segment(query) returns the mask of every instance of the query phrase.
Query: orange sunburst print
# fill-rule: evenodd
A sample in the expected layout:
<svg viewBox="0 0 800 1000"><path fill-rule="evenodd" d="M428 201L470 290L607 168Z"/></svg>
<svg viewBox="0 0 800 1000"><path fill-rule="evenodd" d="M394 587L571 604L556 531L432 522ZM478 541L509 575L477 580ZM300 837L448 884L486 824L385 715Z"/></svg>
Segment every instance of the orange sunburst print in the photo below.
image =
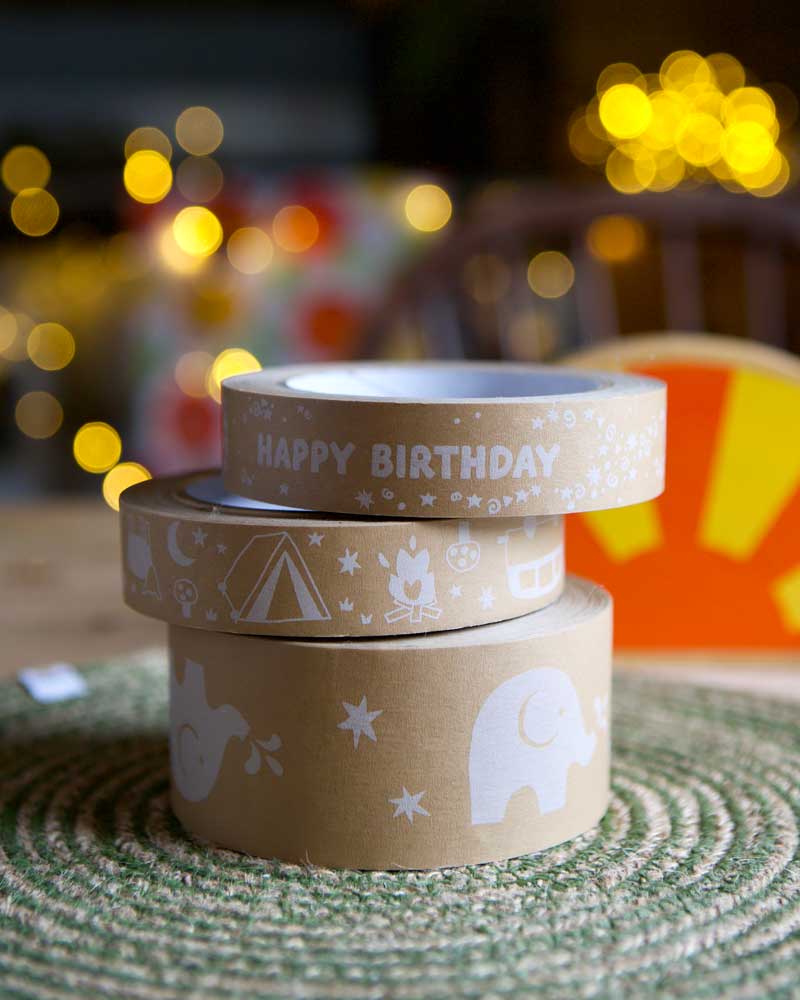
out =
<svg viewBox="0 0 800 1000"><path fill-rule="evenodd" d="M616 644L620 650L800 650L800 378L791 373L795 358L771 371L747 364L748 345L733 347L725 338L697 338L706 347L694 358L659 351L660 341L690 343L691 338L645 338L647 364L638 363L629 343L624 367L663 379L668 383L667 490L658 500L624 509L578 515L567 519L568 565L572 571L599 581L614 595ZM580 360L582 366L603 365L602 349ZM712 360L715 346L725 360Z"/></svg>

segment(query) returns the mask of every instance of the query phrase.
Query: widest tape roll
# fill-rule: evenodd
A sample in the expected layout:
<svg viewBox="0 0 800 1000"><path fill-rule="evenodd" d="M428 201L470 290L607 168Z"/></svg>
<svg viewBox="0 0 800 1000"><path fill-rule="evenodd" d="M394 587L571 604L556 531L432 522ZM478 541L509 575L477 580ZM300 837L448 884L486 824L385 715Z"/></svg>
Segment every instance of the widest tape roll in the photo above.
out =
<svg viewBox="0 0 800 1000"><path fill-rule="evenodd" d="M230 490L255 498L342 512L398 516L479 518L501 514L540 515L619 507L653 498L663 491L666 389L661 381L632 375L591 373L524 365L433 362L422 364L368 363L269 369L225 380L222 391L224 424L224 479Z"/></svg>
<svg viewBox="0 0 800 1000"><path fill-rule="evenodd" d="M441 867L503 859L545 848L585 832L599 820L607 806L609 783L609 697L611 642L611 599L601 587L570 577L561 599L543 611L506 622L434 635L360 641L318 642L227 635L171 626L170 746L173 808L186 829L224 846L256 855L336 867L376 869Z"/></svg>
<svg viewBox="0 0 800 1000"><path fill-rule="evenodd" d="M218 476L203 474L149 481L126 491L121 498L124 598L133 609L170 623L238 633L311 637L398 635L452 629L502 620L540 609L558 598L564 586L563 524L560 517L517 517L481 522L348 518L270 506L227 494Z"/></svg>

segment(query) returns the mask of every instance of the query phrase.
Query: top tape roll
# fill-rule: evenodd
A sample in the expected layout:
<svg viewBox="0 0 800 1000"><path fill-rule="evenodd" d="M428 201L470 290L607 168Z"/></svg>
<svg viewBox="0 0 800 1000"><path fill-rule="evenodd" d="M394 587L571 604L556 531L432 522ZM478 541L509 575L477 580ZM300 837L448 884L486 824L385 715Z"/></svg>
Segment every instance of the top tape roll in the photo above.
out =
<svg viewBox="0 0 800 1000"><path fill-rule="evenodd" d="M611 508L642 502L662 493L664 481L666 386L658 380L625 374L581 372L515 364L442 362L407 364L371 363L277 368L226 379L222 391L224 422L224 479L228 489L255 499L348 513L397 516L478 518L494 515L538 515Z"/></svg>

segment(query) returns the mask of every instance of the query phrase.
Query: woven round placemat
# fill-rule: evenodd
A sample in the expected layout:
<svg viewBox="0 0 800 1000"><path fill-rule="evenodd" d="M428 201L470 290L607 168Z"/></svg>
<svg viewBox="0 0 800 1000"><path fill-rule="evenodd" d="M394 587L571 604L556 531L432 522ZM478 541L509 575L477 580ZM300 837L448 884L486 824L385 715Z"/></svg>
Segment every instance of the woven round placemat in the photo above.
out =
<svg viewBox="0 0 800 1000"><path fill-rule="evenodd" d="M554 996L796 996L800 979L800 730L798 706L732 694L623 678L615 686L613 800L602 825L572 843L505 863L426 873L335 872L260 861L193 842L184 835L168 809L165 730L166 668L161 656L149 655L89 670L90 698L41 708L12 683L0 687L0 993L7 997L295 997L398 998Z"/></svg>

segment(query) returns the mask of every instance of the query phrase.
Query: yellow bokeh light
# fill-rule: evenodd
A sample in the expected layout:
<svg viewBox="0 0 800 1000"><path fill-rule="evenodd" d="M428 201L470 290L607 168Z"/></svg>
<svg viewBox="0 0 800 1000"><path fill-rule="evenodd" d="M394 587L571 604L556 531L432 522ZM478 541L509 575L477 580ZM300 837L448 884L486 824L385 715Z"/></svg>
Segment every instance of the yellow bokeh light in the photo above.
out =
<svg viewBox="0 0 800 1000"><path fill-rule="evenodd" d="M207 208L200 206L191 206L181 210L174 219L172 229L176 244L186 254L197 257L207 257L216 251L222 243L223 237L222 225L216 215Z"/></svg>
<svg viewBox="0 0 800 1000"><path fill-rule="evenodd" d="M618 138L625 139L635 138L643 133L648 127L652 119L653 111L647 95L638 87L632 84L616 84L604 93L600 100L599 111L600 119L607 132Z"/></svg>
<svg viewBox="0 0 800 1000"><path fill-rule="evenodd" d="M50 163L46 155L36 147L28 145L21 145L14 147L6 153L0 166L0 173L3 182L7 189L16 194L27 188L46 188L51 175L51 168Z"/></svg>
<svg viewBox="0 0 800 1000"><path fill-rule="evenodd" d="M218 115L208 107L195 106L186 109L180 114L177 120L175 129L178 142L185 151L196 156L205 156L210 154L218 148L223 139L224 131L222 122Z"/></svg>
<svg viewBox="0 0 800 1000"><path fill-rule="evenodd" d="M605 165L606 178L613 188L621 193L628 194L636 194L645 189L638 175L635 161L620 150L615 148L610 154Z"/></svg>
<svg viewBox="0 0 800 1000"><path fill-rule="evenodd" d="M222 170L215 160L210 157L189 156L183 160L177 168L176 181L179 191L189 201L202 204L212 201L221 192L224 182L224 178Z"/></svg>
<svg viewBox="0 0 800 1000"><path fill-rule="evenodd" d="M134 462L124 462L116 465L106 473L103 481L102 490L104 500L113 510L118 511L120 504L120 496L125 489L152 478L150 472L141 464Z"/></svg>
<svg viewBox="0 0 800 1000"><path fill-rule="evenodd" d="M527 278L530 288L541 297L551 299L563 296L570 290L574 282L575 274L574 268L568 257L559 251L545 251L538 254L530 261L527 271Z"/></svg>
<svg viewBox="0 0 800 1000"><path fill-rule="evenodd" d="M706 60L712 71L716 85L723 94L744 86L746 78L743 66L736 58L729 54L720 52L709 55Z"/></svg>
<svg viewBox="0 0 800 1000"><path fill-rule="evenodd" d="M470 257L465 264L463 278L465 288L475 301L484 305L496 303L508 292L511 284L511 276L509 268L505 261L495 254L483 253Z"/></svg>
<svg viewBox="0 0 800 1000"><path fill-rule="evenodd" d="M766 128L757 122L749 121L739 121L726 128L723 134L721 148L726 163L735 171L746 174L762 170L770 162L775 149L773 140Z"/></svg>
<svg viewBox="0 0 800 1000"><path fill-rule="evenodd" d="M412 189L405 200L405 215L408 222L414 229L423 232L434 232L443 228L449 221L452 215L452 202L446 191L437 184L420 184Z"/></svg>
<svg viewBox="0 0 800 1000"><path fill-rule="evenodd" d="M671 190L678 186L684 179L686 175L686 168L684 160L676 154L668 150L655 154L655 173L647 185L648 191L663 192Z"/></svg>
<svg viewBox="0 0 800 1000"><path fill-rule="evenodd" d="M287 205L278 211L274 217L272 230L274 239L277 245L285 251L293 253L302 253L312 248L319 238L319 223L314 213L303 205Z"/></svg>
<svg viewBox="0 0 800 1000"><path fill-rule="evenodd" d="M586 115L582 113L571 122L568 131L568 137L571 150L578 159L587 164L594 165L602 164L608 154L610 147L606 140L598 138L594 132L589 127Z"/></svg>
<svg viewBox="0 0 800 1000"><path fill-rule="evenodd" d="M754 171L736 171L736 177L747 189L752 190L769 187L776 179L782 170L784 158L778 149L773 147L769 160L760 168Z"/></svg>
<svg viewBox="0 0 800 1000"><path fill-rule="evenodd" d="M791 176L789 164L785 157L776 149L775 154L779 159L777 174L771 180L762 183L763 177L758 174L748 178L750 185L748 189L753 195L763 198L773 197L783 191L789 182Z"/></svg>
<svg viewBox="0 0 800 1000"><path fill-rule="evenodd" d="M160 259L167 269L177 274L186 275L194 275L203 269L207 262L207 258L192 256L184 252L175 241L172 225L168 224L158 233L157 247Z"/></svg>
<svg viewBox="0 0 800 1000"><path fill-rule="evenodd" d="M768 93L759 87L747 86L732 91L723 101L721 116L725 124L729 126L738 122L755 122L760 124L774 136L777 125L777 116L774 102Z"/></svg>
<svg viewBox="0 0 800 1000"><path fill-rule="evenodd" d="M687 115L677 133L676 149L683 159L694 166L707 166L717 160L721 154L722 126L715 116L702 112Z"/></svg>
<svg viewBox="0 0 800 1000"><path fill-rule="evenodd" d="M124 153L127 161L134 153L142 151L155 151L162 155L167 161L171 160L173 151L171 142L161 129L149 126L145 126L134 129L125 140Z"/></svg>
<svg viewBox="0 0 800 1000"><path fill-rule="evenodd" d="M140 150L132 154L126 162L123 173L123 182L128 194L138 202L146 204L154 204L162 200L169 192L172 186L173 174L169 162L161 153L154 150Z"/></svg>
<svg viewBox="0 0 800 1000"><path fill-rule="evenodd" d="M221 402L221 383L226 378L260 370L261 366L257 358L249 351L239 348L229 348L221 352L213 362L207 377L207 392L217 402Z"/></svg>
<svg viewBox="0 0 800 1000"><path fill-rule="evenodd" d="M596 89L599 98L613 86L623 84L633 84L646 92L646 84L642 73L635 65L625 62L619 62L611 64L602 70L598 78Z"/></svg>
<svg viewBox="0 0 800 1000"><path fill-rule="evenodd" d="M12 313L0 307L0 355L6 356L12 349L17 339L18 327L16 316Z"/></svg>
<svg viewBox="0 0 800 1000"><path fill-rule="evenodd" d="M678 93L659 91L649 97L652 113L651 120L647 128L640 137L640 141L651 150L666 150L675 145L676 135L686 111L686 103Z"/></svg>
<svg viewBox="0 0 800 1000"><path fill-rule="evenodd" d="M45 439L51 437L59 430L63 421L63 410L61 404L52 394L42 391L33 391L27 393L20 398L15 407L15 422L21 432L32 439Z"/></svg>
<svg viewBox="0 0 800 1000"><path fill-rule="evenodd" d="M75 352L75 342L71 333L63 325L53 322L46 322L34 326L27 338L27 351L30 358L36 366L43 370L54 371L62 369L68 365L74 356Z"/></svg>
<svg viewBox="0 0 800 1000"><path fill-rule="evenodd" d="M659 74L662 86L666 90L682 90L694 84L710 85L715 81L712 68L700 54L690 50L679 50L668 55L661 65Z"/></svg>
<svg viewBox="0 0 800 1000"><path fill-rule="evenodd" d="M17 194L11 205L11 214L12 220L19 231L26 235L36 237L45 235L53 229L59 219L59 207L55 198L42 188L33 187L24 189Z"/></svg>
<svg viewBox="0 0 800 1000"><path fill-rule="evenodd" d="M242 227L234 232L228 240L226 250L229 261L234 268L241 273L249 275L257 274L266 270L272 260L274 252L272 242L267 234L261 229L257 227Z"/></svg>
<svg viewBox="0 0 800 1000"><path fill-rule="evenodd" d="M705 58L692 50L679 50L665 57L658 74L643 74L632 63L614 63L605 68L597 79L597 95L572 115L567 130L571 149L576 158L592 166L603 167L610 186L628 195L646 190L663 193L679 186L689 189L714 181L731 192L749 192L767 198L788 184L789 162L777 148L782 127L788 128L797 115L798 102L789 89L780 84L769 84L769 89L747 84L745 68L734 56L720 51Z"/></svg>
<svg viewBox="0 0 800 1000"><path fill-rule="evenodd" d="M122 444L118 432L108 424L103 422L92 422L83 425L76 433L73 442L73 454L78 465L87 472L96 473L103 473L115 466L121 456Z"/></svg>
<svg viewBox="0 0 800 1000"><path fill-rule="evenodd" d="M214 361L214 357L208 352L200 350L185 352L176 363L174 373L176 383L183 393L191 397L201 398L208 394L207 381L209 372Z"/></svg>
<svg viewBox="0 0 800 1000"><path fill-rule="evenodd" d="M630 216L622 215L610 215L597 218L590 225L587 232L587 244L592 255L601 260L611 263L620 263L628 261L639 255L645 246L646 238L645 229L640 221Z"/></svg>

